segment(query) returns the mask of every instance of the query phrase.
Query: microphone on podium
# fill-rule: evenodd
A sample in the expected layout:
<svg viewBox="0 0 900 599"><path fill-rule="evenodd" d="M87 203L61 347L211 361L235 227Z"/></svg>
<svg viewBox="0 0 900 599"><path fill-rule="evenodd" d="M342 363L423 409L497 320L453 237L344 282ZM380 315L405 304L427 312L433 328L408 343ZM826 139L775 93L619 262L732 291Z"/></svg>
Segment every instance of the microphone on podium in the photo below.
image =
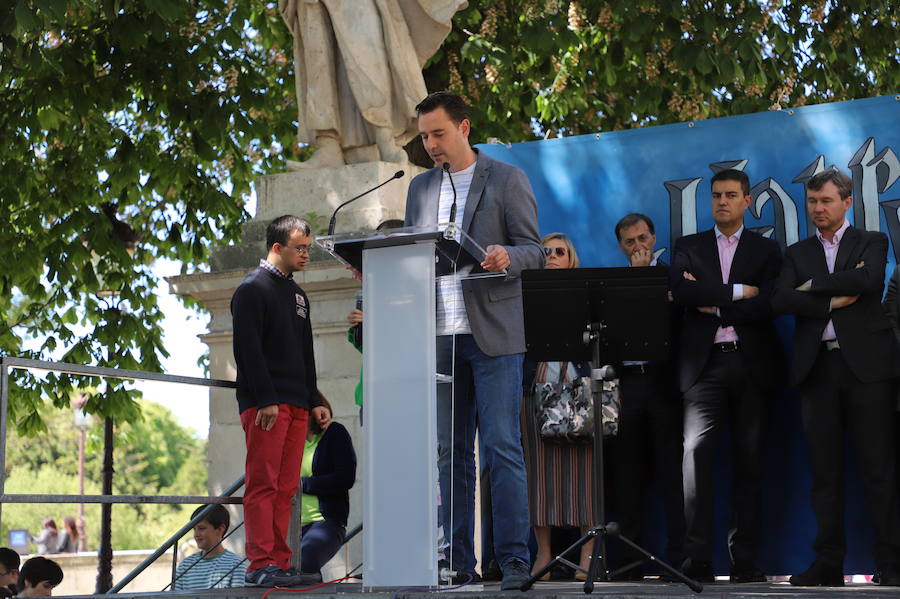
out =
<svg viewBox="0 0 900 599"><path fill-rule="evenodd" d="M406 173L402 170L398 170L392 177L376 186L340 204L334 211L330 219L328 229L328 236L333 235L336 223L336 215L339 210L348 204L357 200L363 197L385 185L395 179L402 178Z"/></svg>
<svg viewBox="0 0 900 599"><path fill-rule="evenodd" d="M453 194L453 199L449 215L449 222L454 224L456 219L457 205L457 194L450 170L450 166L449 162L444 162L442 165L443 170L448 176L451 186Z"/></svg>

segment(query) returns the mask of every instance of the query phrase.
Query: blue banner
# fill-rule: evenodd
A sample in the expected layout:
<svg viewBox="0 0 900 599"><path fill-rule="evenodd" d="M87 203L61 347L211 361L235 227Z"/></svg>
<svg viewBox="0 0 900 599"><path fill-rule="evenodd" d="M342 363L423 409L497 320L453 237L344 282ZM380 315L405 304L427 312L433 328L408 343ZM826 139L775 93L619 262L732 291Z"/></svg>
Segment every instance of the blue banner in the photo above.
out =
<svg viewBox="0 0 900 599"><path fill-rule="evenodd" d="M805 180L833 164L852 176L854 204L849 218L856 227L887 232L890 241L888 277L900 251L900 162L894 150L900 151L900 99L897 95L686 123L506 145L488 144L477 146L489 156L520 166L530 178L537 198L541 233L564 232L572 237L583 267L620 266L627 264L615 241L614 224L628 212L645 212L656 224L658 256L669 262L672 243L677 237L712 228L709 177L720 169L738 168L750 176L753 200L744 225L776 240L784 247L815 233L805 214ZM767 441L767 469L764 493L764 531L759 566L771 576L804 570L813 559L811 546L816 530L809 499L810 477L796 394L787 389L772 399ZM848 552L844 572L871 573L874 569L871 528L855 469L849 466L846 481ZM716 571L728 572L726 540L730 510L729 445L721 445L723 458L718 479ZM646 543L661 556L663 528L657 506L648 526L655 536ZM778 325L787 350L793 321L782 316ZM848 466L854 458L851 444L847 445Z"/></svg>

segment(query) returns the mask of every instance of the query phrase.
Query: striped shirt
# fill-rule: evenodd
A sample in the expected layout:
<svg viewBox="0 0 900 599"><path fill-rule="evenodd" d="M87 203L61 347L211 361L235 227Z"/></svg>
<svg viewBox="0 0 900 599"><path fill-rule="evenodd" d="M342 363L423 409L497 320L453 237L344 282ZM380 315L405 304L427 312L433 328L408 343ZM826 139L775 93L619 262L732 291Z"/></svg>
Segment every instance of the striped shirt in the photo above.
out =
<svg viewBox="0 0 900 599"><path fill-rule="evenodd" d="M200 551L182 560L177 569L173 590L197 590L215 588L244 587L247 585L244 579L245 569L242 565L243 559L232 552L226 550L212 558L203 559Z"/></svg>
<svg viewBox="0 0 900 599"><path fill-rule="evenodd" d="M467 334L471 333L464 302L460 277L470 271L472 267L465 267L454 274L436 278L436 304L437 308L436 323L437 335ZM477 162L466 168L452 174L452 181L456 188L457 206L455 217L456 223L462 223L467 197ZM438 213L438 224L449 223L454 194L448 174L444 172L442 176Z"/></svg>

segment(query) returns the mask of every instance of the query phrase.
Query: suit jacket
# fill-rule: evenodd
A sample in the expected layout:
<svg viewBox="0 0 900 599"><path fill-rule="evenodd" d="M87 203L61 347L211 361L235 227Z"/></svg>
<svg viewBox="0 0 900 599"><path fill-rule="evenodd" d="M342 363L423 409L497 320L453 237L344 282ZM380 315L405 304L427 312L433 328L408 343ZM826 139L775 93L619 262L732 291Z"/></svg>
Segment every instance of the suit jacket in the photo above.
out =
<svg viewBox="0 0 900 599"><path fill-rule="evenodd" d="M469 323L476 343L486 355L495 356L526 352L520 273L524 270L542 268L545 262L538 232L536 203L528 177L519 168L478 153L477 162L462 217L462 230L484 249L489 245L503 245L509 254L510 264L507 277L485 278L462 281L463 296ZM415 177L410 185L407 198L405 226L437 225L442 168L436 167Z"/></svg>
<svg viewBox="0 0 900 599"><path fill-rule="evenodd" d="M900 343L900 265L894 267L895 268L889 280L886 294L883 303L883 307L888 318L893 326L896 338Z"/></svg>
<svg viewBox="0 0 900 599"><path fill-rule="evenodd" d="M880 232L871 232L849 227L841 240L835 262L834 273L829 274L822 244L814 235L787 248L784 266L778 280L773 302L776 311L795 315L794 352L791 370L791 384L800 384L806 379L820 350L822 334L830 317L833 323L842 353L854 375L863 382L872 382L891 378L894 372L894 338L890 322L881 307L888 242L886 235ZM846 307L829 312L831 297L859 295L859 300ZM794 289L812 279L811 291L802 292ZM866 264L860 268L855 268L860 261Z"/></svg>
<svg viewBox="0 0 900 599"><path fill-rule="evenodd" d="M777 243L745 228L742 233L735 252L727 284L723 283L714 229L680 238L674 244L670 281L674 301L685 308L680 335L679 385L682 392L686 391L697 381L709 358L717 329L721 326L733 326L737 333L745 359L753 377L763 388L775 388L782 382L784 369L781 348L773 323L774 316L770 300L782 261L781 252ZM759 295L753 298L733 301L733 286L736 282L759 287ZM697 310L698 306L714 306L719 308L719 316L704 313ZM698 280L690 281L683 278L683 272L689 272Z"/></svg>

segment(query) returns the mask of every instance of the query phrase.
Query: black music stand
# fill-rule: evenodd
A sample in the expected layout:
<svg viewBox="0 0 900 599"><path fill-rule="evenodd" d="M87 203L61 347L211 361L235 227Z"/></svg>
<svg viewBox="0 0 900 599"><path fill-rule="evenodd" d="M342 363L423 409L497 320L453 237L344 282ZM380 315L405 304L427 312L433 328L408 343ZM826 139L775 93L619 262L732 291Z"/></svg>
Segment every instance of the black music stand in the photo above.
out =
<svg viewBox="0 0 900 599"><path fill-rule="evenodd" d="M642 561L655 563L696 592L701 592L703 587L621 534L618 523L605 523L603 440L601 405L602 380L611 378L602 363L666 359L669 352L668 273L665 267L641 267L637 268L606 268L527 270L523 272L523 300L528 358L537 361L590 361L594 412L593 474L594 512L595 526L522 585L521 590L526 591L557 563L564 563L582 572L581 567L566 559L566 555L595 538L590 566L584 586L584 593L592 593L595 580L610 581L612 576L638 564L628 564L616 572L609 573L606 556L606 537L617 538L643 556Z"/></svg>

